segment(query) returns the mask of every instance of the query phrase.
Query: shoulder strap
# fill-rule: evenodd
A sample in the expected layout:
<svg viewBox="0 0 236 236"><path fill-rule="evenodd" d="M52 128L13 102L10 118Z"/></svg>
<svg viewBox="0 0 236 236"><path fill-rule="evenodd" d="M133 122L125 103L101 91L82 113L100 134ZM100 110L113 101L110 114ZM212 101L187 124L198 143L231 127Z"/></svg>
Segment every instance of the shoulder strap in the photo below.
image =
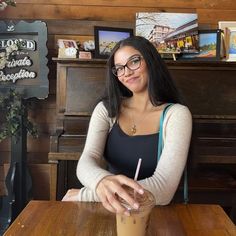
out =
<svg viewBox="0 0 236 236"><path fill-rule="evenodd" d="M165 116L168 110L168 109L174 104L171 103L167 104L162 113L160 119L159 137L158 142L158 154L157 159L159 162L161 155L164 144L163 141L163 125ZM187 166L186 164L184 171L184 194L184 202L185 204L188 203L188 188L187 171Z"/></svg>
<svg viewBox="0 0 236 236"><path fill-rule="evenodd" d="M161 115L160 120L159 136L158 149L158 154L157 159L159 162L160 158L162 152L163 146L164 145L163 142L163 125L165 116L168 110L168 109L174 104L170 103L166 105Z"/></svg>

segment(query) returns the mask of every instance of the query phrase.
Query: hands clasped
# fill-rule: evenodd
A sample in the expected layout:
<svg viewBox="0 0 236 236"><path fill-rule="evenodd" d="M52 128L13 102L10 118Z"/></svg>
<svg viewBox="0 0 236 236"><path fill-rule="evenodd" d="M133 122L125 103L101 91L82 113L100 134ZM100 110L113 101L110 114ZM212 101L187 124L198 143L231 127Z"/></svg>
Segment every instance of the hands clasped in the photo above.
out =
<svg viewBox="0 0 236 236"><path fill-rule="evenodd" d="M139 205L137 201L131 196L127 193L123 186L125 185L132 188L139 194L143 194L144 192L142 186L132 179L127 177L123 175L111 175L113 176L108 176L102 179L97 186L97 187L96 191L99 198L105 208L110 211L116 213L123 213L127 215L129 215L129 211L123 206L121 204L117 197L121 198L131 206L136 209L138 209Z"/></svg>

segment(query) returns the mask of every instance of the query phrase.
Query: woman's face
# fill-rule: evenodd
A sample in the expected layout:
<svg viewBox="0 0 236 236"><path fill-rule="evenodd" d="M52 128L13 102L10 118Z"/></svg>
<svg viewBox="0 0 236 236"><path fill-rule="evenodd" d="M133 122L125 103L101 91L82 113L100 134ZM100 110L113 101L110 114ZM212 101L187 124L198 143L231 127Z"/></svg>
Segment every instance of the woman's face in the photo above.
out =
<svg viewBox="0 0 236 236"><path fill-rule="evenodd" d="M130 46L125 46L119 49L118 49L114 56L114 65L113 72L117 73L117 77L121 83L131 91L134 93L138 93L143 92L147 90L148 80L148 73L146 64L140 52L132 47Z"/></svg>

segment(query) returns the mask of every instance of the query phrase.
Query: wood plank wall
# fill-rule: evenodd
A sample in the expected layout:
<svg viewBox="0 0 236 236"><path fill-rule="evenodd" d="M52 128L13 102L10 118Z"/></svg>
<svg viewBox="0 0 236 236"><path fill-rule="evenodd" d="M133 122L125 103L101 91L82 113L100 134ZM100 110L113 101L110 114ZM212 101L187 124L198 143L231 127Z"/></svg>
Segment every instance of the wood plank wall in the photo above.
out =
<svg viewBox="0 0 236 236"><path fill-rule="evenodd" d="M9 7L3 12L0 11L0 20L13 20L13 22L19 20L41 20L47 22L48 32L48 39L47 46L49 50L48 57L49 61L48 65L50 70L49 76L50 92L49 97L45 100L33 102L33 109L29 114L32 120L37 123L39 130L39 139L34 139L28 136L28 159L31 164L38 164L42 170L42 164L45 164L45 169L50 167L46 165L49 149L49 140L50 136L55 130L55 123L56 119L55 114L56 75L56 65L50 58L57 56L57 38L68 38L77 40L81 42L89 39L93 39L93 25L106 26L135 28L135 12L175 12L198 13L199 29L213 28L217 28L218 21L229 20L236 21L236 7L235 0L147 0L143 1L131 0L79 0L17 0L17 8ZM4 181L3 164L9 162L10 154L10 145L9 140L4 140L0 145L0 195L4 193ZM49 193L46 194L45 198L49 197Z"/></svg>

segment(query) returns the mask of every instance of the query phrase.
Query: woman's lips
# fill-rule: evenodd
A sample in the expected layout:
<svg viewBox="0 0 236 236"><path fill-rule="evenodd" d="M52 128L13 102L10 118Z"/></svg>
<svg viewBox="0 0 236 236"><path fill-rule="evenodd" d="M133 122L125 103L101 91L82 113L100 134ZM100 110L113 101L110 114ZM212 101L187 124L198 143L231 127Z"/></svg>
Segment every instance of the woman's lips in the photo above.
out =
<svg viewBox="0 0 236 236"><path fill-rule="evenodd" d="M133 78L128 78L130 79L126 80L126 83L130 84L136 82L136 80L139 78L137 77L131 77Z"/></svg>

